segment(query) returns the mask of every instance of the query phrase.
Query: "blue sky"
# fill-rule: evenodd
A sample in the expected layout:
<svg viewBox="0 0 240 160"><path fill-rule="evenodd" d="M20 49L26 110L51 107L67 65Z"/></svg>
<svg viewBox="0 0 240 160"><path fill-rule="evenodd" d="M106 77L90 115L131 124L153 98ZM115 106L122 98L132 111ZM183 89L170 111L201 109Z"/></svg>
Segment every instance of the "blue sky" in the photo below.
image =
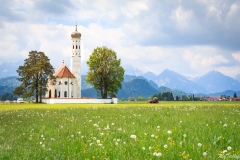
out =
<svg viewBox="0 0 240 160"><path fill-rule="evenodd" d="M55 67L64 59L70 66L71 48L71 34L75 29L76 20L78 25L78 30L82 35L82 58L83 68L87 68L85 64L94 48L98 46L106 46L117 52L117 56L122 60L122 64L130 64L145 72L149 71L159 74L165 69L169 69L191 77L202 75L212 70L216 70L221 72L226 75L233 77L240 73L240 1L234 0L163 0L140 0L122 1L114 0L110 1L104 0L25 0L0 0L0 63L17 61L26 59L30 50L43 51L51 59L51 63Z"/></svg>

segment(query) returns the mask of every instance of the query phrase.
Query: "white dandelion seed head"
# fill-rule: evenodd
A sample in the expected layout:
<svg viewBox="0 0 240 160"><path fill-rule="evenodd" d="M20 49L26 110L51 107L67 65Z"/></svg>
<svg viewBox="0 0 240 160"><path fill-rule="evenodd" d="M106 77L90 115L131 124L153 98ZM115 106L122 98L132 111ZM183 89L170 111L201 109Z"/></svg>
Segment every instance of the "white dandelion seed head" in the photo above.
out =
<svg viewBox="0 0 240 160"><path fill-rule="evenodd" d="M135 135L131 135L130 138L135 139L138 137Z"/></svg>
<svg viewBox="0 0 240 160"><path fill-rule="evenodd" d="M223 127L227 127L227 124L224 124Z"/></svg>
<svg viewBox="0 0 240 160"><path fill-rule="evenodd" d="M164 148L168 148L167 143L166 145L165 143Z"/></svg>
<svg viewBox="0 0 240 160"><path fill-rule="evenodd" d="M232 149L231 146L228 146L227 149L228 150L230 151Z"/></svg>
<svg viewBox="0 0 240 160"><path fill-rule="evenodd" d="M160 152L156 154L157 157L161 157L162 156L162 152L161 154Z"/></svg>
<svg viewBox="0 0 240 160"><path fill-rule="evenodd" d="M154 138L154 134L152 134L151 137Z"/></svg>
<svg viewBox="0 0 240 160"><path fill-rule="evenodd" d="M145 150L145 147L142 147L142 150Z"/></svg>
<svg viewBox="0 0 240 160"><path fill-rule="evenodd" d="M95 141L99 144L100 142L100 140Z"/></svg>
<svg viewBox="0 0 240 160"><path fill-rule="evenodd" d="M198 147L201 147L203 145L200 143L198 143Z"/></svg>
<svg viewBox="0 0 240 160"><path fill-rule="evenodd" d="M169 134L173 134L172 133L170 130L166 132Z"/></svg>
<svg viewBox="0 0 240 160"><path fill-rule="evenodd" d="M203 152L203 156L207 156L207 152Z"/></svg>
<svg viewBox="0 0 240 160"><path fill-rule="evenodd" d="M160 129L160 126L157 126L157 129Z"/></svg>
<svg viewBox="0 0 240 160"><path fill-rule="evenodd" d="M228 152L227 151L227 150L223 150L223 154Z"/></svg>
<svg viewBox="0 0 240 160"><path fill-rule="evenodd" d="M185 134L183 134L184 139L186 137L188 136Z"/></svg>

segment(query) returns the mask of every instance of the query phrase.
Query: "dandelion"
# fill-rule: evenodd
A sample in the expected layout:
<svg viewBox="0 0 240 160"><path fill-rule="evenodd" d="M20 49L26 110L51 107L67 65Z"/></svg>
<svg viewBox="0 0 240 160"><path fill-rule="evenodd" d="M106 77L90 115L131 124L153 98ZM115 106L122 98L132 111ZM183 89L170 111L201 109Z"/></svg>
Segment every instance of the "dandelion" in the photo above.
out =
<svg viewBox="0 0 240 160"><path fill-rule="evenodd" d="M42 142L40 142L40 145L42 145Z"/></svg>
<svg viewBox="0 0 240 160"><path fill-rule="evenodd" d="M203 145L200 143L198 143L198 147L201 147Z"/></svg>
<svg viewBox="0 0 240 160"><path fill-rule="evenodd" d="M178 123L182 123L182 119L181 121Z"/></svg>
<svg viewBox="0 0 240 160"><path fill-rule="evenodd" d="M203 152L203 156L207 156L207 152Z"/></svg>
<svg viewBox="0 0 240 160"><path fill-rule="evenodd" d="M164 148L168 148L167 143L166 145L165 143Z"/></svg>
<svg viewBox="0 0 240 160"><path fill-rule="evenodd" d="M131 135L130 138L135 139L138 137L135 135Z"/></svg>
<svg viewBox="0 0 240 160"><path fill-rule="evenodd" d="M216 145L216 141L215 142L214 140L213 145Z"/></svg>
<svg viewBox="0 0 240 160"><path fill-rule="evenodd" d="M151 137L154 138L154 134L152 134Z"/></svg>
<svg viewBox="0 0 240 160"><path fill-rule="evenodd" d="M232 149L231 146L228 146L227 149L228 150L230 151Z"/></svg>
<svg viewBox="0 0 240 160"><path fill-rule="evenodd" d="M75 135L71 135L72 139L74 136Z"/></svg>
<svg viewBox="0 0 240 160"><path fill-rule="evenodd" d="M118 142L115 142L115 145L118 145Z"/></svg>
<svg viewBox="0 0 240 160"><path fill-rule="evenodd" d="M142 150L145 150L145 147L142 147Z"/></svg>
<svg viewBox="0 0 240 160"><path fill-rule="evenodd" d="M157 129L160 129L160 126L157 126Z"/></svg>
<svg viewBox="0 0 240 160"><path fill-rule="evenodd" d="M99 144L100 142L100 140L95 141Z"/></svg>
<svg viewBox="0 0 240 160"><path fill-rule="evenodd" d="M150 150L153 148L150 146L149 149Z"/></svg>
<svg viewBox="0 0 240 160"><path fill-rule="evenodd" d="M45 146L43 143L42 145L43 149Z"/></svg>
<svg viewBox="0 0 240 160"><path fill-rule="evenodd" d="M162 153L158 152L159 153L155 152L154 151L153 156L160 157L162 156Z"/></svg>
<svg viewBox="0 0 240 160"><path fill-rule="evenodd" d="M227 124L224 124L223 127L227 127Z"/></svg>
<svg viewBox="0 0 240 160"><path fill-rule="evenodd" d="M205 125L208 126L208 124Z"/></svg>
<svg viewBox="0 0 240 160"><path fill-rule="evenodd" d="M166 132L169 134L169 135L173 133L169 130L169 131Z"/></svg>
<svg viewBox="0 0 240 160"><path fill-rule="evenodd" d="M113 125L114 125L114 123L110 124Z"/></svg>
<svg viewBox="0 0 240 160"><path fill-rule="evenodd" d="M183 134L183 136L185 139L187 135L185 134Z"/></svg>
<svg viewBox="0 0 240 160"><path fill-rule="evenodd" d="M222 154L223 152L223 154L228 152L226 151L228 150L223 150Z"/></svg>

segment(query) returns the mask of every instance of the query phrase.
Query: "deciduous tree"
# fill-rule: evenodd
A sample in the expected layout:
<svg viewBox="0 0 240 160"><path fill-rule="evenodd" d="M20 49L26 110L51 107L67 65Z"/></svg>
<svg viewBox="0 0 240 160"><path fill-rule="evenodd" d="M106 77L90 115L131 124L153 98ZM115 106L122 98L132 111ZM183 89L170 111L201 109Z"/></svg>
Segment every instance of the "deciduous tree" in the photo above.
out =
<svg viewBox="0 0 240 160"><path fill-rule="evenodd" d="M121 83L124 79L124 72L125 72L122 66L121 65L121 60L117 58L116 52L104 46L105 47L99 47L95 48L90 57L87 63L89 67L89 71L87 75L86 81L92 85L93 85L96 90L100 95L102 98L106 98L115 94L116 94L121 87Z"/></svg>

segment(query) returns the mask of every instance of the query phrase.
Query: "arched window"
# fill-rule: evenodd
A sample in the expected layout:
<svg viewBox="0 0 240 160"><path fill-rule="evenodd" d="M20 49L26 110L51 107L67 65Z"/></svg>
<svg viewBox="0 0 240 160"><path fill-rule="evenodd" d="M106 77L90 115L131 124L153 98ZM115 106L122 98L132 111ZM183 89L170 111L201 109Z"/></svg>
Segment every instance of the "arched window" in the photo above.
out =
<svg viewBox="0 0 240 160"><path fill-rule="evenodd" d="M73 44L73 48L74 50L74 46Z"/></svg>
<svg viewBox="0 0 240 160"><path fill-rule="evenodd" d="M68 83L67 81L64 82L66 86Z"/></svg>
<svg viewBox="0 0 240 160"><path fill-rule="evenodd" d="M64 91L64 96L66 99L67 95L67 91Z"/></svg>
<svg viewBox="0 0 240 160"><path fill-rule="evenodd" d="M49 91L49 98L51 98L51 88Z"/></svg>
<svg viewBox="0 0 240 160"><path fill-rule="evenodd" d="M78 48L76 44L76 50Z"/></svg>
<svg viewBox="0 0 240 160"><path fill-rule="evenodd" d="M57 98L57 89L55 89L55 92L54 97Z"/></svg>
<svg viewBox="0 0 240 160"><path fill-rule="evenodd" d="M60 91L59 90L58 94L59 92L58 97L60 97Z"/></svg>

